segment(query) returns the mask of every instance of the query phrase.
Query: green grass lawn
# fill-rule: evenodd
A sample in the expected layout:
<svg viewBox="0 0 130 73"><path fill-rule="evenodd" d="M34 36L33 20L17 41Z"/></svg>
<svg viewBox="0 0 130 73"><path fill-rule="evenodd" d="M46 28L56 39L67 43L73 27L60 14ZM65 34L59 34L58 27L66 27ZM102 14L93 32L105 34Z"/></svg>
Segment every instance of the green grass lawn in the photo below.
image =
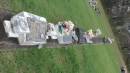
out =
<svg viewBox="0 0 130 73"><path fill-rule="evenodd" d="M8 51L0 52L0 73L121 73L119 72L120 62L120 58L119 54L120 54L118 49L116 43L111 44L113 45L89 45L73 46L66 48L56 49L58 48L50 49L45 48L41 49L35 49L37 48L31 49L27 49L26 51L21 49L18 49L14 51ZM96 16L96 14L94 10L90 8L87 2L89 0L10 0L8 2L11 10L18 12L23 11L27 11L44 17L47 18L48 22L50 22L57 23L58 21L71 20L78 26L82 28L87 30L93 28L91 29L95 29L100 28L102 31L104 36L109 36L113 37L112 34L109 24L102 7L99 0L99 7L102 15L100 16Z"/></svg>

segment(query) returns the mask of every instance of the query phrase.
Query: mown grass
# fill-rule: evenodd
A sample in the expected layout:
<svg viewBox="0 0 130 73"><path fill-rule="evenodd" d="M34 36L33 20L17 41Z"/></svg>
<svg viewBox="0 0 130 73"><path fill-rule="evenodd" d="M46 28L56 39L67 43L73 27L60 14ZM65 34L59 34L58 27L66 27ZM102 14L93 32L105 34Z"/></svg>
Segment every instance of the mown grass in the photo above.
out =
<svg viewBox="0 0 130 73"><path fill-rule="evenodd" d="M47 48L39 49L34 48L32 49L28 49L25 51L21 49L18 49L14 51L2 52L0 52L0 73L119 73L120 61L119 56L119 52L115 42L111 45L90 45L90 44L78 46L73 46L66 48L55 48L51 49ZM14 11L18 12L23 11L27 11L38 15L43 16L50 22L57 23L58 21L71 20L78 26L82 28L87 30L93 28L91 29L95 29L100 28L102 31L104 36L109 36L113 37L112 34L109 24L102 8L99 2L99 6L101 11L102 16L97 16L94 10L89 6L87 2L89 0L10 0L9 2L10 8Z"/></svg>

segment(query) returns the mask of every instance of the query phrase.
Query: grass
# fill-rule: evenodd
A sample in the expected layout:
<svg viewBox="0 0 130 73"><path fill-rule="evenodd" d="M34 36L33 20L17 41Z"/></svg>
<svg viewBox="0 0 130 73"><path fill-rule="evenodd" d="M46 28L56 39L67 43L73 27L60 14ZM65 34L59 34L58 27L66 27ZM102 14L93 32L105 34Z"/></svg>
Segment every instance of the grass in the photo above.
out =
<svg viewBox="0 0 130 73"><path fill-rule="evenodd" d="M28 49L25 51L21 49L18 49L14 51L6 51L0 52L0 73L119 73L120 62L119 51L116 42L111 45L90 45L90 44L78 46L71 46L67 48L62 48L56 49L58 48L51 49L47 48L39 49L34 48L32 49ZM82 28L87 30L93 28L91 29L95 29L100 28L102 31L104 36L109 36L113 37L111 29L102 7L99 0L99 5L98 5L102 14L101 16L97 16L94 10L89 6L87 2L89 0L10 0L8 2L11 10L18 12L23 11L27 11L38 15L43 16L50 22L57 23L58 21L71 20L78 26Z"/></svg>

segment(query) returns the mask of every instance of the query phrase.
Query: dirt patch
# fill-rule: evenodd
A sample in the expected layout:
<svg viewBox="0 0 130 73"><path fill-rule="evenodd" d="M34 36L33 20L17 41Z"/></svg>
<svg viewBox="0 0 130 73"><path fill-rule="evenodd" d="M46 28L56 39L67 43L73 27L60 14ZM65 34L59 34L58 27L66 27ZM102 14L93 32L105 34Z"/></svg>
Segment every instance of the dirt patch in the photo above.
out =
<svg viewBox="0 0 130 73"><path fill-rule="evenodd" d="M9 19L13 16L12 15L9 11L1 10L0 8L0 41L5 40L6 39L6 35L4 30L3 23L4 20L11 20Z"/></svg>

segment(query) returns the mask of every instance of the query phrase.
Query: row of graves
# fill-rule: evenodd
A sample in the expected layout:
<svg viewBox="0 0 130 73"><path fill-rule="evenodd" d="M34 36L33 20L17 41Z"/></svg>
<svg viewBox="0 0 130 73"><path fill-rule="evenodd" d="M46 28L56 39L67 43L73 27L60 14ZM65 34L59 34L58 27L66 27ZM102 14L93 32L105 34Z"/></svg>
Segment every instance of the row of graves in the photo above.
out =
<svg viewBox="0 0 130 73"><path fill-rule="evenodd" d="M46 19L46 18L26 12L22 11L24 12L21 12L12 17L10 20L4 20L3 24L4 26L5 31L9 39L10 38L16 38L18 40L18 44L22 46L32 46L36 45L40 48L45 47L42 45L49 44L52 42L54 42L58 45L62 45L79 44L110 44L114 41L111 38L107 37L101 37L102 33L100 29L94 30L90 29L90 30L85 31L81 28L77 27L73 22L69 20L67 21L63 21L59 22L56 24L52 23L48 23ZM51 46L50 44L49 46Z"/></svg>

